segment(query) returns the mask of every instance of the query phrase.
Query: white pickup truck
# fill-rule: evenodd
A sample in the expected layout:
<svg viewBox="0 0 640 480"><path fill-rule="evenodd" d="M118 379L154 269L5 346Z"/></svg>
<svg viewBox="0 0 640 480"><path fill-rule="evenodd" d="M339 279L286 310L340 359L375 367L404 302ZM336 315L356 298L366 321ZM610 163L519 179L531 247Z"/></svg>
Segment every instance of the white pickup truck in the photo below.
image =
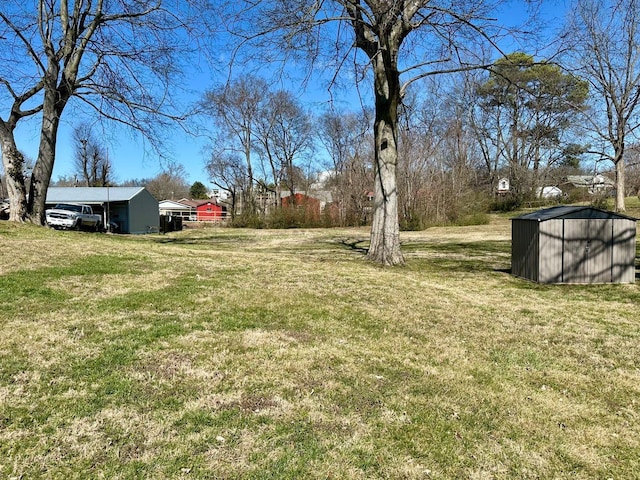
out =
<svg viewBox="0 0 640 480"><path fill-rule="evenodd" d="M65 204L61 203L54 206L54 208L46 210L46 222L50 227L58 229L87 229L97 231L102 230L102 219L100 215L93 213L91 206L87 205L73 204Z"/></svg>

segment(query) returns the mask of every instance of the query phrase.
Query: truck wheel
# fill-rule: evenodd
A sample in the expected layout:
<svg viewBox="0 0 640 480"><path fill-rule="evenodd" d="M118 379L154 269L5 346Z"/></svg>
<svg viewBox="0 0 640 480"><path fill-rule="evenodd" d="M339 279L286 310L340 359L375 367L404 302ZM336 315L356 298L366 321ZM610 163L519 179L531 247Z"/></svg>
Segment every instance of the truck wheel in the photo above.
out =
<svg viewBox="0 0 640 480"><path fill-rule="evenodd" d="M79 219L76 225L75 229L79 231L82 230L82 221L80 220Z"/></svg>

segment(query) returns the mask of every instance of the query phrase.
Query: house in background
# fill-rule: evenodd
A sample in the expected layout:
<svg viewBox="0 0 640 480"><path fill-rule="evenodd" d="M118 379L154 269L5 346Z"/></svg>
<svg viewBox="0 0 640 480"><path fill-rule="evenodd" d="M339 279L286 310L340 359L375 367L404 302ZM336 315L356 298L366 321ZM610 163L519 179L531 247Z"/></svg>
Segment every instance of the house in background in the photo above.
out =
<svg viewBox="0 0 640 480"><path fill-rule="evenodd" d="M141 234L159 231L158 202L146 188L142 187L49 187L46 199L46 207L50 208L59 203L70 203L90 205L95 213L102 215L104 226L110 222L117 224L117 231L121 233Z"/></svg>
<svg viewBox="0 0 640 480"><path fill-rule="evenodd" d="M219 205L222 202L226 202L229 198L229 193L223 189L215 188L211 189L208 193L208 197L215 200Z"/></svg>
<svg viewBox="0 0 640 480"><path fill-rule="evenodd" d="M181 217L183 221L220 221L226 218L226 207L217 203L214 199L198 200L192 200L184 198L179 200L164 200L159 203L159 214L164 216Z"/></svg>
<svg viewBox="0 0 640 480"><path fill-rule="evenodd" d="M282 208L295 208L300 210L304 210L306 215L315 219L319 219L321 214L332 202L332 194L328 191L321 190L317 191L300 191L292 193L289 191L283 191L281 194Z"/></svg>
<svg viewBox="0 0 640 480"><path fill-rule="evenodd" d="M504 177L498 180L498 183L496 191L497 191L498 195L505 195L509 193L510 189L510 182L508 178Z"/></svg>
<svg viewBox="0 0 640 480"><path fill-rule="evenodd" d="M282 208L291 208L299 210L304 210L306 215L316 219L320 217L321 209L321 202L317 199L311 196L301 193L297 193L291 194L286 192L290 194L282 197Z"/></svg>
<svg viewBox="0 0 640 480"><path fill-rule="evenodd" d="M174 217L179 217L183 219L183 221L196 220L196 211L195 206L186 203L186 198L178 201L172 200L163 200L159 202L159 214L163 216Z"/></svg>
<svg viewBox="0 0 640 480"><path fill-rule="evenodd" d="M204 201L199 201L196 206L196 215L197 221L220 221L226 218L226 208L211 200L206 200Z"/></svg>
<svg viewBox="0 0 640 480"><path fill-rule="evenodd" d="M331 192L326 190L321 190L295 191L293 195L287 190L281 192L282 206L302 203L313 200L317 203L321 211L329 204L333 202L333 196Z"/></svg>
<svg viewBox="0 0 640 480"><path fill-rule="evenodd" d="M538 187L536 190L536 197L539 198L546 199L559 198L563 196L563 193L561 189L555 186L545 186L543 187Z"/></svg>
<svg viewBox="0 0 640 480"><path fill-rule="evenodd" d="M578 189L582 189L591 195L604 193L609 194L613 193L615 186L615 182L606 176L599 174L594 175L571 175L567 176L567 182L569 186Z"/></svg>

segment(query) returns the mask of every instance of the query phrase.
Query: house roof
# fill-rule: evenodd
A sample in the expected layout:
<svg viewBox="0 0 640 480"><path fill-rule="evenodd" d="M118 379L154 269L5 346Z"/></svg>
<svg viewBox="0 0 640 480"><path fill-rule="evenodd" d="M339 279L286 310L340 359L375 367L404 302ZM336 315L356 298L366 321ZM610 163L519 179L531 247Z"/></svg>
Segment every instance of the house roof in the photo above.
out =
<svg viewBox="0 0 640 480"><path fill-rule="evenodd" d="M567 176L567 182L577 187L615 187L615 182L609 178L605 176L600 174L594 175L571 175Z"/></svg>
<svg viewBox="0 0 640 480"><path fill-rule="evenodd" d="M125 201L130 200L146 189L143 187L49 187L47 192L46 203L62 203L66 202L73 203L99 203Z"/></svg>
<svg viewBox="0 0 640 480"><path fill-rule="evenodd" d="M207 204L213 204L217 205L218 203L215 198L201 199L191 199L183 198L179 200L173 202L189 207L196 208L202 205Z"/></svg>
<svg viewBox="0 0 640 480"><path fill-rule="evenodd" d="M208 199L206 200L201 200L195 201L196 203L196 208L200 207L204 205L214 205L219 206L218 202L214 199Z"/></svg>
<svg viewBox="0 0 640 480"><path fill-rule="evenodd" d="M559 187L550 185L549 186L537 187L536 190L536 196L545 198L558 197L562 195L563 191Z"/></svg>
<svg viewBox="0 0 640 480"><path fill-rule="evenodd" d="M556 206L553 207L522 215L514 218L513 220L530 220L539 222L554 219L625 219L636 220L636 219L619 213L607 211L590 206Z"/></svg>
<svg viewBox="0 0 640 480"><path fill-rule="evenodd" d="M307 191L299 190L295 190L294 194L306 196L326 203L330 203L333 201L331 192L324 190L311 190ZM284 198L292 196L291 192L288 190L283 190L281 193L281 198Z"/></svg>
<svg viewBox="0 0 640 480"><path fill-rule="evenodd" d="M159 207L163 209L180 209L182 210L195 208L190 205L186 204L185 203L173 200L164 200L160 202L159 203Z"/></svg>

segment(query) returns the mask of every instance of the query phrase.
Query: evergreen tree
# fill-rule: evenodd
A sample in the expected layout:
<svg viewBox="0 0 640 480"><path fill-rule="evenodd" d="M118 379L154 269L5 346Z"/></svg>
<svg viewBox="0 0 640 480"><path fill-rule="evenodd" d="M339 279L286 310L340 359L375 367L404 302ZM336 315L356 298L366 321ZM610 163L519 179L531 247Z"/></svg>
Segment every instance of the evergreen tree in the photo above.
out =
<svg viewBox="0 0 640 480"><path fill-rule="evenodd" d="M192 199L205 199L209 198L207 190L204 184L199 181L195 181L190 188L190 195Z"/></svg>

